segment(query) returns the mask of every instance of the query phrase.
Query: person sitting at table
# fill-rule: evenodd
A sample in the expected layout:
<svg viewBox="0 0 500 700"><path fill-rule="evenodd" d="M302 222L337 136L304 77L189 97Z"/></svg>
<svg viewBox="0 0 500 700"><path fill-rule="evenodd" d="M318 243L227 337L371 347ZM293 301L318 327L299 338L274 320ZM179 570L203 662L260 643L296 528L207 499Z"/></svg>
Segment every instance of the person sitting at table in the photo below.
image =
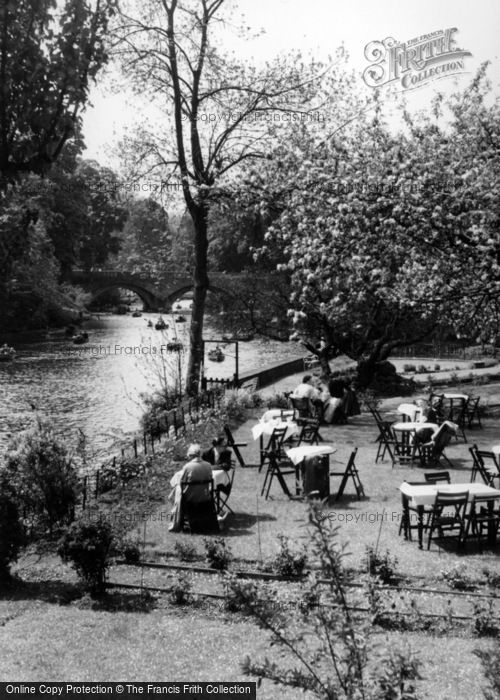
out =
<svg viewBox="0 0 500 700"><path fill-rule="evenodd" d="M203 460L201 446L198 444L191 444L188 449L187 454L188 461L181 470L177 471L173 476L170 482L172 490L168 497L174 500L174 506L171 512L169 530L176 532L180 531L183 521L183 517L181 511L181 504L182 486L191 482L206 481L213 479L213 473L211 464ZM204 486L200 484L199 489L199 494L195 493L191 493L191 502L195 502L198 496L201 503L206 501L206 490Z"/></svg>
<svg viewBox="0 0 500 700"><path fill-rule="evenodd" d="M342 399L338 396L332 396L327 386L325 384L321 396L323 403L323 421L328 424L337 423L344 423L346 420L342 404Z"/></svg>
<svg viewBox="0 0 500 700"><path fill-rule="evenodd" d="M323 402L321 392L313 383L313 377L310 375L305 375L302 380L302 381L294 390L290 395L290 398L295 399L309 399L315 408L320 421L323 415Z"/></svg>
<svg viewBox="0 0 500 700"><path fill-rule="evenodd" d="M230 481L230 477L228 473L231 467L231 460L232 454L230 450L227 446L227 440L225 436L220 435L212 441L212 448L203 452L202 459L211 465L215 488L225 487L229 485Z"/></svg>
<svg viewBox="0 0 500 700"><path fill-rule="evenodd" d="M435 411L429 403L429 402L424 399L418 399L415 404L420 408L420 412L415 422L418 423L433 423L437 425L437 416ZM435 431L435 427L424 427L420 428L417 426L415 430L415 441L421 443L426 443L430 441Z"/></svg>

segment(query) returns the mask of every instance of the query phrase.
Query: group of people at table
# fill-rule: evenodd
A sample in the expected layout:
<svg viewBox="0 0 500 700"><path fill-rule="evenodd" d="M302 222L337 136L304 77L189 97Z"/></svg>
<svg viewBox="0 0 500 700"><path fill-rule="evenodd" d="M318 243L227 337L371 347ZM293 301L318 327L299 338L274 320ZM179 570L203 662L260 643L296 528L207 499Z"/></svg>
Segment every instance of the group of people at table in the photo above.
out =
<svg viewBox="0 0 500 700"><path fill-rule="evenodd" d="M290 395L290 399L306 399L310 401L320 422L327 423L345 422L350 415L356 415L360 413L359 404L352 386L343 380L339 379L323 379L310 375L305 375L300 383Z"/></svg>

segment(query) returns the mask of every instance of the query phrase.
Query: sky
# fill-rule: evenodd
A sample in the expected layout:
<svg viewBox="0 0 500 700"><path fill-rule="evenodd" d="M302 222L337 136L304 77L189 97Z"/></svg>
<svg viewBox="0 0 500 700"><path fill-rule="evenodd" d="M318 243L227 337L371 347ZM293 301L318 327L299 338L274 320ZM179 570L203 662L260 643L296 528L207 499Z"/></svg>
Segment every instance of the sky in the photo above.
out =
<svg viewBox="0 0 500 700"><path fill-rule="evenodd" d="M365 55L365 47L372 42L392 37L399 43L407 43L422 36L453 28L457 30L453 35L455 46L472 54L463 58L464 71L453 78L446 72L422 86L415 78L413 84L408 80L404 91L410 109L427 109L436 91L450 92L466 86L480 65L487 60L491 62L488 74L492 82L493 92L500 97L500 2L493 0L421 0L403 5L393 0L246 0L228 0L231 5L240 9L235 12L236 19L242 12L245 26L251 27L250 37L246 42L228 34L224 39L224 47L235 52L242 60L259 62L298 48L324 60L343 44L349 55L348 65L355 70L359 78L360 89L366 90L362 75L371 66ZM125 92L110 94L109 88L104 83L91 91L91 103L84 116L84 134L87 147L85 157L94 158L104 165L116 166L115 146L127 128L144 113L144 107ZM264 30L259 36L253 36L257 30ZM398 89L404 90L398 79ZM384 86L389 99L389 88Z"/></svg>

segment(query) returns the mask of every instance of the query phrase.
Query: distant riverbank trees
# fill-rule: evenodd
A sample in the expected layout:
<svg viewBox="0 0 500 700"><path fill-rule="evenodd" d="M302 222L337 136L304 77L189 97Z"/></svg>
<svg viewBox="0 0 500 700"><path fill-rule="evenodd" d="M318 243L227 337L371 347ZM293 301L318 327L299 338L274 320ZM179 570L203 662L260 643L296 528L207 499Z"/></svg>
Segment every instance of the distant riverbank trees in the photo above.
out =
<svg viewBox="0 0 500 700"><path fill-rule="evenodd" d="M18 312L36 323L43 323L43 314L28 288L35 277L45 298L57 284L57 260L50 234L41 220L37 197L43 196L45 184L37 178L44 177L64 153L74 148L80 153L83 145L80 138L81 114L87 101L89 87L107 60L105 41L109 20L116 8L115 0L97 0L92 3L76 0L57 3L52 0L37 2L3 2L0 7L0 186L0 320L4 328L16 326ZM12 305L13 294L19 306L16 310Z"/></svg>

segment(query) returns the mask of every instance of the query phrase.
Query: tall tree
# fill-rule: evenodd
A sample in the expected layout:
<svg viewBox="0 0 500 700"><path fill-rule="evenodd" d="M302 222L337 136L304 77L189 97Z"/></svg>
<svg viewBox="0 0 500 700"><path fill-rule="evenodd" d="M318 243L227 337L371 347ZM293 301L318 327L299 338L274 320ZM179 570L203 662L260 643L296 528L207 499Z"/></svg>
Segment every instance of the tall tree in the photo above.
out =
<svg viewBox="0 0 500 700"><path fill-rule="evenodd" d="M60 9L56 0L6 0L0 4L0 191L25 172L44 173L58 157L67 141L78 129L81 111L87 100L90 81L95 77L107 58L104 43L109 18L116 6L115 0L65 0Z"/></svg>
<svg viewBox="0 0 500 700"><path fill-rule="evenodd" d="M208 271L209 213L214 197L220 197L223 181L245 161L267 158L270 143L283 126L292 128L295 120L299 122L322 100L316 79L323 71L323 67L313 63L305 65L300 53L289 59L279 59L259 69L236 61L215 47L225 28L223 21L224 0L149 0L140 13L131 9L123 12L119 32L124 70L142 93L147 89L151 99L161 110L163 120L157 131L149 131L144 127L137 141L130 144L143 173L159 168L163 172L162 181L180 181L183 197L194 227L193 303L186 390L190 393L198 392L202 355L203 320L209 280Z"/></svg>
<svg viewBox="0 0 500 700"><path fill-rule="evenodd" d="M326 372L328 359L342 352L359 362L360 384L368 385L379 363L388 358L396 348L417 342L439 329L459 332L474 337L478 332L492 335L499 330L500 256L498 207L500 194L500 120L498 103L488 107L482 73L463 94L454 96L447 104L448 124L440 115L443 100L437 99L435 116L409 119L409 132L394 135L378 118L358 122L340 138L327 141L313 153L289 154L287 163L288 185L284 210L268 233L268 244L283 248L288 260L282 265L291 276L290 314L297 333L315 353L320 351Z"/></svg>

